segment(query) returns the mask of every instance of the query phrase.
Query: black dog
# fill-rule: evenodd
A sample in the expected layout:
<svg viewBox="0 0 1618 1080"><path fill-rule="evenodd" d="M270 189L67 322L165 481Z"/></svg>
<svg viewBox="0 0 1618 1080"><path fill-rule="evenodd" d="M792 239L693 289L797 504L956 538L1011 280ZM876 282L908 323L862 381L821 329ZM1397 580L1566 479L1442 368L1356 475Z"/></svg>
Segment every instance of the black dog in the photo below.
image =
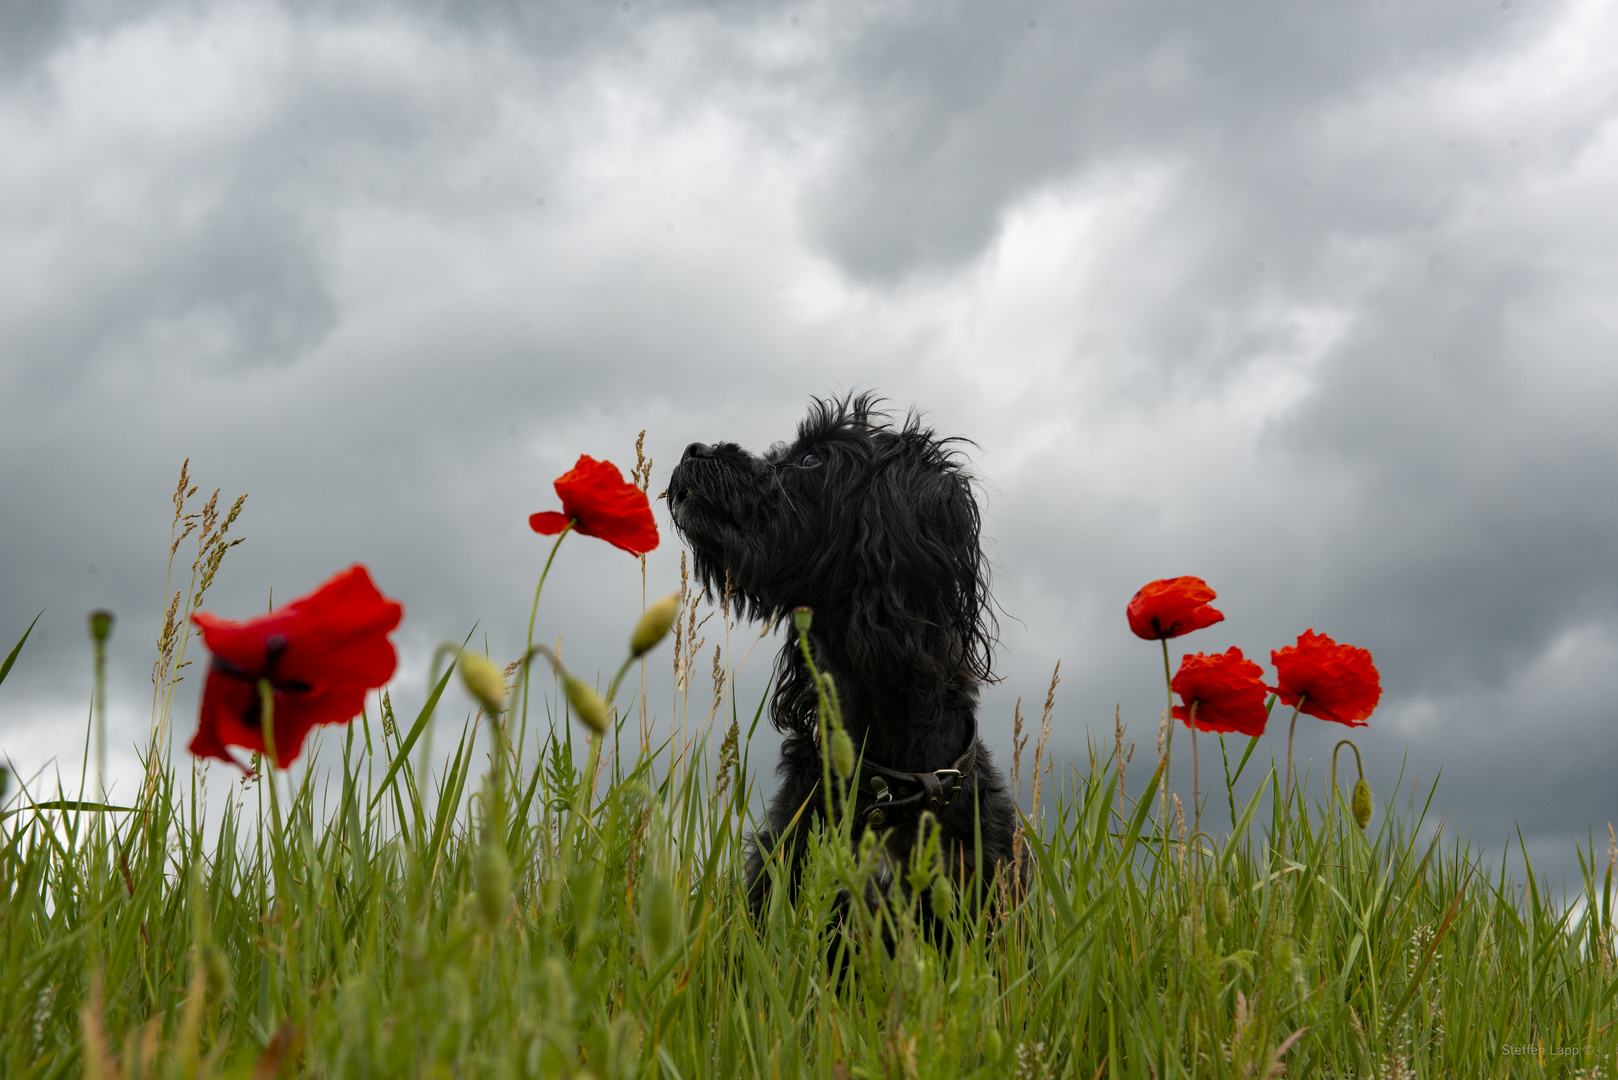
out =
<svg viewBox="0 0 1618 1080"><path fill-rule="evenodd" d="M813 608L810 647L818 669L833 676L846 727L863 759L857 778L855 842L866 828L886 830L890 872L903 872L925 810L940 822L943 854L965 897L981 860L988 880L1013 851L1017 810L977 733L978 686L990 677L994 632L977 502L952 439L940 439L912 413L896 427L868 394L839 400L815 400L793 443L778 443L760 458L731 443L689 445L669 481L668 500L674 523L693 549L697 576L711 593L729 583L734 600L749 618L783 618L789 632L777 660L770 720L786 735L778 772L782 782L769 807L767 829L755 837L747 868L750 906L759 912L769 881L762 865L785 839L792 888L798 885L811 816L825 817L816 692L789 617L795 607Z"/></svg>

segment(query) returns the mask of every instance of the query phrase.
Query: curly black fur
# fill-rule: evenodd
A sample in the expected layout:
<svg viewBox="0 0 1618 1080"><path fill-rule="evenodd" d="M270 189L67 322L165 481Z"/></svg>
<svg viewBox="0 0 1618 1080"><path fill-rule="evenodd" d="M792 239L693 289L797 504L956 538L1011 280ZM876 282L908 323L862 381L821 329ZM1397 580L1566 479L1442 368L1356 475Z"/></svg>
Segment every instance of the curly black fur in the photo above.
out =
<svg viewBox="0 0 1618 1080"><path fill-rule="evenodd" d="M955 439L937 437L913 411L897 426L869 393L836 400L814 400L792 443L778 443L758 457L732 443L690 444L670 479L667 496L674 522L695 553L695 573L711 594L729 584L734 602L751 618L786 620L798 605L814 609L810 643L817 667L833 676L849 734L868 760L905 773L949 768L973 737L979 685L990 678L995 630L977 503ZM767 828L755 838L748 865L749 897L756 911L768 886L762 863L784 840L795 888L807 838L807 822L787 831L795 816L823 815L816 691L791 630L777 658L771 721L784 734L778 790L769 806ZM946 860L967 887L980 855L989 874L1013 852L1016 808L982 744L958 797L940 814ZM886 848L897 870L917 839L915 824L891 831ZM861 791L855 810L863 813L874 796Z"/></svg>

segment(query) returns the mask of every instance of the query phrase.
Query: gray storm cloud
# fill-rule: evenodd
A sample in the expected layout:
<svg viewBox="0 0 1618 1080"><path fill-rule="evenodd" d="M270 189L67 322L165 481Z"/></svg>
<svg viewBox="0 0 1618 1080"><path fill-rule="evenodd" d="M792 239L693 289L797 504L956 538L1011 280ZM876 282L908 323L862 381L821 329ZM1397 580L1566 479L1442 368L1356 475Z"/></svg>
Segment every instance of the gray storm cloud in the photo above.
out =
<svg viewBox="0 0 1618 1080"><path fill-rule="evenodd" d="M870 386L976 442L1005 635L984 729L1004 757L1014 701L1041 702L1052 664L1064 661L1053 742L1062 761L1081 759L1087 733L1110 745L1114 704L1148 755L1162 705L1156 653L1126 633L1122 606L1147 579L1195 572L1217 587L1229 620L1183 643L1200 651L1238 645L1259 661L1309 627L1373 650L1388 693L1371 726L1356 733L1378 790L1444 774L1434 806L1496 854L1520 822L1539 870L1575 873L1574 847L1618 807L1618 593L1614 335L1618 74L1601 61L1618 39L1613 13L1593 3L1429 7L1398 2L1323 10L1105 5L542 5L368 5L339 15L298 4L32 6L0 14L0 500L0 645L47 612L0 694L0 748L25 775L54 759L76 772L88 686L83 612L114 607L114 720L127 745L142 731L174 477L184 457L206 487L252 494L209 608L245 616L360 559L405 607L404 672L417 679L434 644L479 624L497 657L516 654L544 545L524 524L581 451L629 465L643 427L659 488L686 441L730 438L758 448L787 435L810 395ZM610 664L641 594L631 559L583 541L567 549L541 616L574 654ZM1311 720L1298 735L1317 777L1338 732ZM679 575L671 536L647 564L654 595Z"/></svg>

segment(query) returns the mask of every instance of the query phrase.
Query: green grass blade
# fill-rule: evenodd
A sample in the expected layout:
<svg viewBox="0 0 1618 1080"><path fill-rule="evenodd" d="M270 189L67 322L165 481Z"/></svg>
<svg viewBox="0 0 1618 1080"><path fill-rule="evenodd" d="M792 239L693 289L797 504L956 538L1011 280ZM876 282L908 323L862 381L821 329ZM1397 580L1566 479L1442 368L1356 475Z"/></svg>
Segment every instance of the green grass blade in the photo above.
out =
<svg viewBox="0 0 1618 1080"><path fill-rule="evenodd" d="M98 813L113 812L132 812L135 807L119 806L89 801L57 799L15 808L0 814L0 820L30 811L63 810Z"/></svg>
<svg viewBox="0 0 1618 1080"><path fill-rule="evenodd" d="M4 660L0 665L0 683L3 683L12 668L15 661L35 625L43 613L43 609L32 620L22 636Z"/></svg>
<svg viewBox="0 0 1618 1080"><path fill-rule="evenodd" d="M438 702L455 669L457 661L452 660L428 697L406 737L400 746L391 765L378 788L374 791L367 808L371 811L394 783L399 772L415 744L431 719Z"/></svg>

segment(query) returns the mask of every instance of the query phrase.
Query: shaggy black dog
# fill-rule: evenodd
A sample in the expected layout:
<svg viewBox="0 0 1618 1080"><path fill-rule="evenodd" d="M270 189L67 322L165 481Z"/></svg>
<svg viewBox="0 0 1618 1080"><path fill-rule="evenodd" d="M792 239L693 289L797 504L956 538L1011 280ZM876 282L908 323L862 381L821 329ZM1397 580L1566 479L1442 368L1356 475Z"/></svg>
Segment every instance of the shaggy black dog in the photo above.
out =
<svg viewBox="0 0 1618 1080"><path fill-rule="evenodd" d="M670 479L667 496L674 522L694 551L696 573L711 594L727 586L746 616L785 620L786 640L777 659L770 719L784 735L779 789L769 805L767 828L755 838L748 864L749 900L756 913L764 900L769 877L762 867L783 841L795 891L812 816L825 816L815 690L790 621L798 605L814 609L809 639L816 666L834 678L847 731L863 757L857 786L855 842L867 827L884 830L891 874L902 874L925 810L940 821L944 856L967 897L980 855L987 878L1013 853L1015 806L977 733L978 686L990 677L994 632L977 502L953 439L940 439L913 413L896 426L868 395L815 402L792 443L778 443L760 458L732 443L690 444Z"/></svg>

